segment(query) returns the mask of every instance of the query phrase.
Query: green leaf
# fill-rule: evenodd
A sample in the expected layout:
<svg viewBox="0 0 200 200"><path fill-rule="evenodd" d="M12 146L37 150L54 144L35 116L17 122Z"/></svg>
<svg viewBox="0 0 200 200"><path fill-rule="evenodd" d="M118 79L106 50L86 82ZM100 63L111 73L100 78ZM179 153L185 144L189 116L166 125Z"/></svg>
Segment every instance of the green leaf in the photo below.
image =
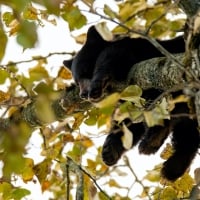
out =
<svg viewBox="0 0 200 200"><path fill-rule="evenodd" d="M0 42L1 46L0 51L0 62L4 56L6 48L7 42L7 37L3 29L0 27Z"/></svg>
<svg viewBox="0 0 200 200"><path fill-rule="evenodd" d="M0 193L5 194L10 193L11 189L12 189L12 185L7 182L4 182L0 184Z"/></svg>
<svg viewBox="0 0 200 200"><path fill-rule="evenodd" d="M120 94L118 93L114 93L110 95L105 98L101 101L97 103L96 104L97 107L102 109L103 108L107 108L117 105L115 104L119 101L120 97Z"/></svg>
<svg viewBox="0 0 200 200"><path fill-rule="evenodd" d="M70 31L71 30L73 30L77 28L78 29L80 28L87 23L87 19L86 18L80 11L78 7L74 7L70 6L72 7L67 7L64 13L65 14L62 14L63 19L67 21L69 24Z"/></svg>
<svg viewBox="0 0 200 200"><path fill-rule="evenodd" d="M23 188L19 188L15 189L12 193L12 195L11 195L13 199L18 200L20 200L24 197L31 194L32 193L28 190Z"/></svg>
<svg viewBox="0 0 200 200"><path fill-rule="evenodd" d="M24 167L25 161L24 163L25 159L22 157L21 152L9 152L8 151L9 155L5 155L4 158L3 162L4 162L3 172L4 176L9 177L10 177L12 173L20 174L21 173L21 169L25 168Z"/></svg>
<svg viewBox="0 0 200 200"><path fill-rule="evenodd" d="M142 90L139 86L135 85L131 85L129 86L121 93L121 97L125 100L127 99L125 98L134 97L140 97L142 94Z"/></svg>
<svg viewBox="0 0 200 200"><path fill-rule="evenodd" d="M147 26L151 25L153 21L157 19L165 13L165 8L162 6L158 7L155 7L157 8L147 10L144 14L144 18L147 20L146 24L147 22Z"/></svg>
<svg viewBox="0 0 200 200"><path fill-rule="evenodd" d="M41 79L48 78L49 76L48 71L43 67L39 64L34 67L30 69L29 70L29 74L30 78L36 81L40 81Z"/></svg>
<svg viewBox="0 0 200 200"><path fill-rule="evenodd" d="M54 13L52 14L59 15L60 13L60 4L63 2L60 0L55 0L57 1L53 0L43 0L44 4L47 9L49 13Z"/></svg>
<svg viewBox="0 0 200 200"><path fill-rule="evenodd" d="M25 49L29 48L33 48L37 41L37 37L36 26L34 22L30 22L25 20L20 26L20 28L17 38L17 42Z"/></svg>
<svg viewBox="0 0 200 200"><path fill-rule="evenodd" d="M9 76L8 72L6 70L2 69L0 69L0 84L4 84L6 80Z"/></svg>
<svg viewBox="0 0 200 200"><path fill-rule="evenodd" d="M14 16L12 12L6 12L2 14L4 15L2 17L3 21L8 28L10 24L14 19Z"/></svg>
<svg viewBox="0 0 200 200"><path fill-rule="evenodd" d="M113 19L114 18L117 16L117 12L116 14L108 5L104 5L104 13L106 14Z"/></svg>
<svg viewBox="0 0 200 200"><path fill-rule="evenodd" d="M99 113L97 108L95 108L91 109L87 114L87 117L85 121L84 122L86 125L91 126L95 125L96 124Z"/></svg>
<svg viewBox="0 0 200 200"><path fill-rule="evenodd" d="M127 87L121 94L121 99L126 101L130 101L134 103L136 106L141 107L142 107L143 103L144 103L142 98L141 97L142 93L142 89L139 86L135 85L131 85Z"/></svg>
<svg viewBox="0 0 200 200"><path fill-rule="evenodd" d="M52 102L50 98L44 94L42 96L42 94L37 97L37 101L35 102L36 114L40 121L44 122L45 123L50 123L56 120L56 118L52 108Z"/></svg>
<svg viewBox="0 0 200 200"><path fill-rule="evenodd" d="M19 12L20 12L26 7L29 2L30 1L24 0L10 0L12 4L13 6L14 4L14 8Z"/></svg>
<svg viewBox="0 0 200 200"><path fill-rule="evenodd" d="M39 94L39 93L44 94L49 94L53 92L53 87L52 89L51 85L48 85L44 82L42 82L38 84L34 89L35 92Z"/></svg>

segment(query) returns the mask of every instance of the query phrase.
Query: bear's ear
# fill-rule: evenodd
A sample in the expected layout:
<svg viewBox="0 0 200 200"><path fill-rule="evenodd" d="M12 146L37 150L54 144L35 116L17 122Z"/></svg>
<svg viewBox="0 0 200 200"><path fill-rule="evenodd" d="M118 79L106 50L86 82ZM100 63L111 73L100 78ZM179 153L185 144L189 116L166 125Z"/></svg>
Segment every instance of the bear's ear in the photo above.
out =
<svg viewBox="0 0 200 200"><path fill-rule="evenodd" d="M88 30L87 34L86 43L95 44L97 44L99 42L103 42L104 40L97 30L95 26L91 26Z"/></svg>
<svg viewBox="0 0 200 200"><path fill-rule="evenodd" d="M68 68L69 69L71 69L72 64L73 60L74 59L69 59L71 60L64 60L63 62L64 66Z"/></svg>

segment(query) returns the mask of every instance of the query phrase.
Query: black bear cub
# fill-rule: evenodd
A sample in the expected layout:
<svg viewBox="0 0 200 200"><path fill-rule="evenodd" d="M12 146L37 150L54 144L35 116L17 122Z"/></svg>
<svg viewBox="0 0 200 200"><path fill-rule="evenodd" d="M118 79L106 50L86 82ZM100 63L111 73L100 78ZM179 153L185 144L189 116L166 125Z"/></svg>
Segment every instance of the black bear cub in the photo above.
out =
<svg viewBox="0 0 200 200"><path fill-rule="evenodd" d="M64 65L69 68L72 72L73 77L75 81L79 87L80 91L80 98L88 98L92 101L97 101L102 98L103 94L107 87L113 84L117 84L117 82L126 80L129 71L132 66L137 63L151 58L164 56L154 45L152 45L149 41L145 39L139 38L133 38L125 37L119 40L115 41L105 41L97 31L95 26L91 26L88 31L87 38L85 43L81 49L73 59L63 61ZM162 46L171 53L177 53L184 52L185 45L183 37L178 37L172 40L162 41L158 41Z"/></svg>
<svg viewBox="0 0 200 200"><path fill-rule="evenodd" d="M71 69L73 77L80 89L80 97L94 101L99 101L103 97L106 90L114 84L125 81L131 68L134 64L151 58L163 56L161 52L147 40L140 38L133 38L125 37L117 41L105 41L99 34L94 26L91 26L88 31L86 43L74 58L68 61L64 61L64 65ZM196 119L192 119L183 114L189 114L190 112L187 103L179 103L171 113L172 115L170 120L164 120L164 126L158 126L148 128L145 122L139 123L134 123L129 119L124 120L124 124L129 124L128 128L129 128L133 135L132 147L138 144L139 151L140 153L149 154L154 153L158 150L170 133L172 133L172 143L174 151L170 158L164 163L161 172L163 177L173 181L180 177L186 171L196 154L198 150L200 138L199 137L199 133L197 129L198 125ZM102 154L103 161L109 166L115 164L126 150L123 144L122 138L124 134L123 131L114 131L120 127L118 125L113 127L112 131L107 137L103 145ZM171 53L180 53L185 51L185 45L183 37L178 37L174 39L165 41L158 41L163 47ZM145 95L149 92L144 90L144 96L147 101L153 99L162 92L155 89L154 96L150 95ZM181 114L179 118L172 116Z"/></svg>
<svg viewBox="0 0 200 200"><path fill-rule="evenodd" d="M90 27L87 34L87 38L85 43L81 49L74 58L73 58L69 60L64 60L63 63L65 66L71 70L73 78L75 82L79 87L80 91L80 97L84 99L84 98L88 99L88 91L93 74L96 61L101 51L107 46L109 42L103 40L99 33L97 32L95 27L93 26L91 27Z"/></svg>

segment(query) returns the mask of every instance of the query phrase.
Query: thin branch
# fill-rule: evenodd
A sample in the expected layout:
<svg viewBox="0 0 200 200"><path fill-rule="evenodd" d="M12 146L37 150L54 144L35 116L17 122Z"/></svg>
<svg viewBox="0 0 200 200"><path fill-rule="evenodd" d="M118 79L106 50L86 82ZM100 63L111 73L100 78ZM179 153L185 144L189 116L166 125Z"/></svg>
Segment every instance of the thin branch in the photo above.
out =
<svg viewBox="0 0 200 200"><path fill-rule="evenodd" d="M66 183L67 187L66 190L66 194L67 200L70 200L70 180L69 169L69 165L67 162L66 167Z"/></svg>
<svg viewBox="0 0 200 200"><path fill-rule="evenodd" d="M32 59L25 60L13 62L10 62L6 64L1 64L0 67L1 68L5 69L7 66L16 65L26 63L32 62L34 61L46 59L52 56L57 55L69 55L74 56L75 54L75 52L56 52L52 53L47 54L49 55L43 56L32 56Z"/></svg>
<svg viewBox="0 0 200 200"><path fill-rule="evenodd" d="M110 200L112 200L112 199L106 192L102 190L100 186L98 184L95 178L94 178L86 171L80 166L79 166L81 171L85 174L93 181L96 186L100 191L101 192L103 193L105 197L106 197Z"/></svg>
<svg viewBox="0 0 200 200"><path fill-rule="evenodd" d="M148 197L150 199L148 200L152 200L151 196L149 195L145 188L146 188L144 184L143 184L141 180L140 181L136 174L133 170L130 164L129 160L127 156L124 156L124 160L126 164L126 167L127 165L133 175L136 181L136 182L140 184L144 190L144 191Z"/></svg>

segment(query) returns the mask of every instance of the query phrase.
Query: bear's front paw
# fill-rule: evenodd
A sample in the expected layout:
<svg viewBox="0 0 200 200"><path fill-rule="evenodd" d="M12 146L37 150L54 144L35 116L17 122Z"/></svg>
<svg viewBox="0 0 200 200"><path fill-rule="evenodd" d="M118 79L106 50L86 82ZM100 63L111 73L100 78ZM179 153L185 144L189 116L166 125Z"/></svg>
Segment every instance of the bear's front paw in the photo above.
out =
<svg viewBox="0 0 200 200"><path fill-rule="evenodd" d="M122 135L118 133L114 134L113 133L109 135L108 135L104 143L102 150L102 158L105 164L109 166L116 164L119 159L121 156L125 151L125 150L122 143L121 138Z"/></svg>

